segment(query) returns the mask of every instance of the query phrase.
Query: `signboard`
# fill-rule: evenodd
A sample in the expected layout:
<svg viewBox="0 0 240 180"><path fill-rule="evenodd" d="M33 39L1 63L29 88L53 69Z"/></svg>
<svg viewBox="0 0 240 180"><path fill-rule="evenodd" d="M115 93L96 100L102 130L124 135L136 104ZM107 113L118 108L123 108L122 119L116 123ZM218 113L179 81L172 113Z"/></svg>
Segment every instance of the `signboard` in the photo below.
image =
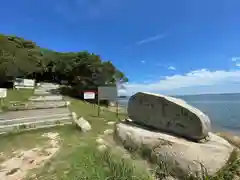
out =
<svg viewBox="0 0 240 180"><path fill-rule="evenodd" d="M24 86L35 86L35 80L29 79L24 79L23 82Z"/></svg>
<svg viewBox="0 0 240 180"><path fill-rule="evenodd" d="M95 92L84 92L84 99L95 99Z"/></svg>
<svg viewBox="0 0 240 180"><path fill-rule="evenodd" d="M35 80L30 79L26 79L16 78L15 82L14 83L14 87L17 88L29 88L33 89L35 85Z"/></svg>
<svg viewBox="0 0 240 180"><path fill-rule="evenodd" d="M115 101L117 98L118 97L117 88L116 86L100 86L102 87L98 87L98 100L108 100Z"/></svg>
<svg viewBox="0 0 240 180"><path fill-rule="evenodd" d="M98 87L98 117L100 114L100 106L99 104L100 100L106 100L116 102L118 97L118 93L117 88L116 86L100 86L102 87ZM117 117L118 115L118 108L117 106L116 111Z"/></svg>
<svg viewBox="0 0 240 180"><path fill-rule="evenodd" d="M0 98L6 98L7 96L7 89L3 88L0 88Z"/></svg>

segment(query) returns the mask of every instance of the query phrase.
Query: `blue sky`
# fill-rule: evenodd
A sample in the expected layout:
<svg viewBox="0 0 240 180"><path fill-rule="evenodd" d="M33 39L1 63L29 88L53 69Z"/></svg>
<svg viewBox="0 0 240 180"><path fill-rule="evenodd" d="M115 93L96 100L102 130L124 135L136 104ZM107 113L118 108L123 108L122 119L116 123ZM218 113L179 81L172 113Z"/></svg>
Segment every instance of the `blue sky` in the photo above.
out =
<svg viewBox="0 0 240 180"><path fill-rule="evenodd" d="M166 0L53 0L49 1L45 0L38 1L34 0L3 0L1 3L0 32L6 34L14 34L34 41L42 47L48 48L59 51L74 51L87 50L101 55L103 59L112 61L119 69L123 71L130 80L126 87L126 91L131 94L137 91L147 91L171 94L186 94L230 92L240 92L240 0L234 0Z"/></svg>

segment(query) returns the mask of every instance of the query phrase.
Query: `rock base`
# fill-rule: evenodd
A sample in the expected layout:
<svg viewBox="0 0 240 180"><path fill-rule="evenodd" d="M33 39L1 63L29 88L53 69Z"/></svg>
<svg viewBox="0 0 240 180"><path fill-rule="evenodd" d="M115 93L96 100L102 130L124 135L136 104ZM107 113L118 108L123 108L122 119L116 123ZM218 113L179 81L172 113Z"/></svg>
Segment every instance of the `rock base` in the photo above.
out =
<svg viewBox="0 0 240 180"><path fill-rule="evenodd" d="M201 143L192 142L185 139L162 133L158 132L154 132L132 124L123 122L116 124L115 133L115 139L123 143L124 147L130 149L134 151L140 150L144 155L148 154L148 158L156 163L160 165L164 164L170 167L169 171L178 176L183 176L187 174L195 174L206 170L209 175L213 175L226 164L230 156L234 149L232 145L224 139L212 133L209 133L209 139L207 142Z"/></svg>

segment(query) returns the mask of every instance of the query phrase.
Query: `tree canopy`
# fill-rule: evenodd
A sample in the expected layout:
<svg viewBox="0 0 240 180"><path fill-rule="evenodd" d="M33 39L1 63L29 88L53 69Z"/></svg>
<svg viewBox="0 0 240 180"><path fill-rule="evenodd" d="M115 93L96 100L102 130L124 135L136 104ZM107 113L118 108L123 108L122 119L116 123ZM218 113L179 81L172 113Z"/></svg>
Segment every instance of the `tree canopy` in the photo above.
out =
<svg viewBox="0 0 240 180"><path fill-rule="evenodd" d="M100 56L93 53L87 51L73 52L58 52L47 49L42 48L32 41L26 40L20 37L12 36L7 36L0 34L0 77L1 75L0 83L3 82L15 79L17 77L30 78L34 78L39 81L48 80L48 81L59 82L63 80L67 81L69 85L76 86L83 89L96 88L97 86L108 85L114 85L118 83L123 83L128 81L123 72L119 70L109 61L103 61Z"/></svg>

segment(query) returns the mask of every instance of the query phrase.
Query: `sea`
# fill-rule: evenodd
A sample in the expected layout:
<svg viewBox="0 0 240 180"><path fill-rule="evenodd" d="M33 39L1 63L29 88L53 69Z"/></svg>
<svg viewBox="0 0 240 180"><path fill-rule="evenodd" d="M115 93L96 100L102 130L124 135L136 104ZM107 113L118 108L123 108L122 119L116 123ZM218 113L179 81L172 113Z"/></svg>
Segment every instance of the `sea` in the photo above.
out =
<svg viewBox="0 0 240 180"><path fill-rule="evenodd" d="M207 115L210 118L212 126L212 130L214 131L227 132L235 134L240 135L240 93L237 93L233 94L214 94L194 95L190 95L174 96L176 97L184 100L189 104L197 108ZM122 106L127 107L128 102L128 98L124 98L126 99L120 99L118 103Z"/></svg>

